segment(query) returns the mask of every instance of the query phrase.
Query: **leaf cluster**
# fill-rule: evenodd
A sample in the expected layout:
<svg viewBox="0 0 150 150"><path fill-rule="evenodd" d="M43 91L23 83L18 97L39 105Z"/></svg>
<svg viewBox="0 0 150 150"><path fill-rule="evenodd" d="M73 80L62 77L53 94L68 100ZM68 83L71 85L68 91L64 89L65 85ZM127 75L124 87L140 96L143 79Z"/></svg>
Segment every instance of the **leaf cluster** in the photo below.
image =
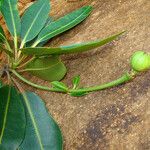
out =
<svg viewBox="0 0 150 150"><path fill-rule="evenodd" d="M61 150L62 148L63 143L61 131L60 131L59 127L47 110L44 103L41 98L34 93L28 91L26 92L21 92L23 93L18 92L16 88L12 86L4 86L0 88L0 115L1 119L0 124L0 149L3 150L18 150L16 149L23 150L28 150L26 149L35 150L50 150L48 149L56 150Z"/></svg>
<svg viewBox="0 0 150 150"><path fill-rule="evenodd" d="M59 35L64 32L72 28L85 20L90 14L92 10L92 6L84 6L79 9L72 12L56 20L51 19L49 16L50 9L50 5L49 0L39 0L35 2L26 10L20 19L19 13L17 7L17 0L6 0L8 1L3 1L3 5L1 7L1 12L4 18L9 31L12 36L12 40L7 40L7 39L1 26L0 29L0 49L5 52L8 56L9 62L9 67L20 72L28 72L42 79L50 81L57 81L62 79L65 75L67 71L65 65L62 61L60 57L61 55L66 54L77 53L87 51L98 47L108 43L112 41L122 34L122 32L103 39L94 41L75 44L65 46L55 47L45 47L45 44L54 37Z"/></svg>

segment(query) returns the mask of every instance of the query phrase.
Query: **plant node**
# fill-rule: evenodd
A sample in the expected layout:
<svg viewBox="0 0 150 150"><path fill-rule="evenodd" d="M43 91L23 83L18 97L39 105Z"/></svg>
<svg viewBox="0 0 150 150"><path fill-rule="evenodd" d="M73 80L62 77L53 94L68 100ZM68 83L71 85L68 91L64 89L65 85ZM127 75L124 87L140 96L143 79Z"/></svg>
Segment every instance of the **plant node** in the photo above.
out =
<svg viewBox="0 0 150 150"><path fill-rule="evenodd" d="M0 77L5 78L3 77L7 76L7 73L10 72L9 65L4 65L0 71Z"/></svg>

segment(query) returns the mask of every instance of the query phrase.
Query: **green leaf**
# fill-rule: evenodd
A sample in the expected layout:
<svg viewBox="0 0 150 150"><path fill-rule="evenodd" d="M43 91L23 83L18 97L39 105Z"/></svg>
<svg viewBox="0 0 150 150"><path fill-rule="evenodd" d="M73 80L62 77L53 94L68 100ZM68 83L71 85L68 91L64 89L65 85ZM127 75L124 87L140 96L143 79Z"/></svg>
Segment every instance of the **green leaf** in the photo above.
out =
<svg viewBox="0 0 150 150"><path fill-rule="evenodd" d="M13 87L7 86L3 86L5 87L0 88L0 150L16 150L22 142L23 138L24 138L25 126L26 122L24 108L21 98L19 94L15 88Z"/></svg>
<svg viewBox="0 0 150 150"><path fill-rule="evenodd" d="M36 40L37 39L37 35L34 39L26 43L26 47L31 47ZM51 24L53 20L52 17L48 17L47 21L46 22L44 27L45 27L50 24ZM48 41L49 40L45 41L44 41L38 44L37 46L41 47L47 43Z"/></svg>
<svg viewBox="0 0 150 150"><path fill-rule="evenodd" d="M4 0L0 0L0 9L1 11L1 7L2 5Z"/></svg>
<svg viewBox="0 0 150 150"><path fill-rule="evenodd" d="M54 21L52 17L50 17L47 19L46 26L45 27L49 25ZM45 45L49 40L50 39L47 40L42 42L37 45L37 47L41 47Z"/></svg>
<svg viewBox="0 0 150 150"><path fill-rule="evenodd" d="M102 46L114 40L122 34L125 32L121 32L121 33L113 35L104 39L90 42L83 43L70 45L68 46L55 47L49 48L43 47L31 48L27 48L21 49L22 52L27 55L37 55L35 56L50 55L55 54L59 55L64 54L77 53L86 51L91 50L100 46Z"/></svg>
<svg viewBox="0 0 150 150"><path fill-rule="evenodd" d="M55 81L51 82L51 83L53 87L53 88L61 90L65 92L69 91L68 90L68 87L63 83L58 81Z"/></svg>
<svg viewBox="0 0 150 150"><path fill-rule="evenodd" d="M0 50L3 51L11 57L13 57L13 53L7 49L3 47L5 46L1 44L0 45Z"/></svg>
<svg viewBox="0 0 150 150"><path fill-rule="evenodd" d="M72 83L73 81L73 89L75 89L79 86L80 80L80 76L79 75L74 77Z"/></svg>
<svg viewBox="0 0 150 150"><path fill-rule="evenodd" d="M54 53L62 51L62 48L58 47L50 47L52 48L46 47L37 47L35 48L29 47L25 48L19 50L21 50L23 54L28 55L32 55L41 56L54 54Z"/></svg>
<svg viewBox="0 0 150 150"><path fill-rule="evenodd" d="M59 127L54 120L49 114L46 108L44 103L41 99L40 97L39 97L35 94L30 92L22 93L26 109L27 119L27 125L26 129L25 138L19 149L20 150L62 150L63 145L63 141L61 132L59 128Z"/></svg>
<svg viewBox="0 0 150 150"><path fill-rule="evenodd" d="M7 26L9 30L13 37L17 39L17 36L21 35L20 34L21 25L20 20L19 13L17 7L17 0L4 0L1 9L2 14L6 22Z"/></svg>
<svg viewBox="0 0 150 150"><path fill-rule="evenodd" d="M51 16L49 16L46 22L45 27L51 24L54 20Z"/></svg>
<svg viewBox="0 0 150 150"><path fill-rule="evenodd" d="M0 25L0 43L3 43L5 35L2 27Z"/></svg>
<svg viewBox="0 0 150 150"><path fill-rule="evenodd" d="M38 1L31 5L25 12L25 13L22 18L21 23L22 27L21 28L21 37L22 41L21 46L22 48L26 42L30 41L36 37L45 24L49 14L50 9L50 5L49 0L38 0Z"/></svg>
<svg viewBox="0 0 150 150"><path fill-rule="evenodd" d="M92 6L85 6L81 8L57 20L53 22L49 25L44 28L39 34L37 40L33 46L34 47L39 44L39 43L50 39L55 36L60 34L70 29L80 23L88 17L92 10Z"/></svg>
<svg viewBox="0 0 150 150"><path fill-rule="evenodd" d="M0 34L0 43L4 43L6 40L5 34L4 36L1 32Z"/></svg>
<svg viewBox="0 0 150 150"><path fill-rule="evenodd" d="M49 57L46 57L38 58L34 60L30 63L27 65L25 70L38 77L45 80L50 81L58 81L60 80L65 76L66 72L66 68L64 64L63 64L58 56L53 56Z"/></svg>
<svg viewBox="0 0 150 150"><path fill-rule="evenodd" d="M3 51L5 51L5 53L12 57L13 57L13 52L8 41L7 40L5 35L2 29L2 32L0 34L0 52ZM13 40L12 42L14 42Z"/></svg>
<svg viewBox="0 0 150 150"><path fill-rule="evenodd" d="M12 54L12 51L8 41L7 40L5 34L4 35L3 30L1 34L0 32L0 46L1 50L5 51L4 44L6 48L7 47L9 49L8 52L9 50Z"/></svg>
<svg viewBox="0 0 150 150"><path fill-rule="evenodd" d="M0 33L4 35L4 31L1 25L0 27Z"/></svg>
<svg viewBox="0 0 150 150"><path fill-rule="evenodd" d="M3 84L1 80L0 81L0 88L4 87L3 86Z"/></svg>

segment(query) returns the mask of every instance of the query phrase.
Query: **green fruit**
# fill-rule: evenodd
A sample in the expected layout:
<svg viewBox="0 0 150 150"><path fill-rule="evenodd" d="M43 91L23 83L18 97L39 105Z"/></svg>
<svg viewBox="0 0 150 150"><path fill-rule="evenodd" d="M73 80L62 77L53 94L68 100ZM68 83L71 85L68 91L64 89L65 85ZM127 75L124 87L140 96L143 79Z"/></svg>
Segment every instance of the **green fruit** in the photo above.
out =
<svg viewBox="0 0 150 150"><path fill-rule="evenodd" d="M150 54L146 53L142 51L138 51L134 53L131 58L131 63L132 69L139 72L146 71L150 69Z"/></svg>
<svg viewBox="0 0 150 150"><path fill-rule="evenodd" d="M51 57L47 57L37 58L27 65L26 68L30 73L42 79L49 81L60 81L65 75L67 71L65 65L63 64L58 56L49 56Z"/></svg>

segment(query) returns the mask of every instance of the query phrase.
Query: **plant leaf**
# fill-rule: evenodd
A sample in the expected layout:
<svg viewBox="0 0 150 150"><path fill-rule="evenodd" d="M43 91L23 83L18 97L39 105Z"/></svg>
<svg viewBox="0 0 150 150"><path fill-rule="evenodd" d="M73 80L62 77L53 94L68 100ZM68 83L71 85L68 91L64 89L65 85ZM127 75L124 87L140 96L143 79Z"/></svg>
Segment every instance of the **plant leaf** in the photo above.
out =
<svg viewBox="0 0 150 150"><path fill-rule="evenodd" d="M92 6L85 6L81 8L57 20L53 22L49 25L44 28L39 34L37 40L33 46L34 47L39 44L39 43L50 39L55 36L60 34L70 29L80 23L88 17L92 10Z"/></svg>
<svg viewBox="0 0 150 150"><path fill-rule="evenodd" d="M0 81L0 88L4 87L3 86L3 84L1 80Z"/></svg>
<svg viewBox="0 0 150 150"><path fill-rule="evenodd" d="M5 48L4 47L1 43L0 45L0 51L3 51L11 57L13 57L13 53L7 49Z"/></svg>
<svg viewBox="0 0 150 150"><path fill-rule="evenodd" d="M3 43L5 35L2 27L0 25L0 43Z"/></svg>
<svg viewBox="0 0 150 150"><path fill-rule="evenodd" d="M58 125L56 123L53 118L49 115L44 103L41 99L40 97L39 97L35 94L30 92L22 93L26 109L27 119L27 125L26 129L25 138L19 149L20 150L62 150L63 141L62 138L61 132Z"/></svg>
<svg viewBox="0 0 150 150"><path fill-rule="evenodd" d="M0 0L0 10L1 12L1 7L3 3L4 0Z"/></svg>
<svg viewBox="0 0 150 150"><path fill-rule="evenodd" d="M6 40L5 34L4 36L1 32L0 34L0 43L4 43Z"/></svg>
<svg viewBox="0 0 150 150"><path fill-rule="evenodd" d="M79 75L74 77L72 83L73 81L73 89L75 89L79 86L80 80L80 76Z"/></svg>
<svg viewBox="0 0 150 150"><path fill-rule="evenodd" d="M4 35L4 31L1 25L0 27L0 33Z"/></svg>
<svg viewBox="0 0 150 150"><path fill-rule="evenodd" d="M22 24L21 31L21 36L22 42L21 47L23 47L26 42L30 41L36 37L45 24L48 17L48 16L50 9L50 5L49 0L38 0L38 1L31 5L25 12L21 20L21 26Z"/></svg>
<svg viewBox="0 0 150 150"><path fill-rule="evenodd" d="M38 77L45 80L50 81L58 81L62 79L66 73L66 68L64 64L63 64L58 56L50 56L52 57L48 57L38 58L34 60L30 63L27 65L25 70Z"/></svg>
<svg viewBox="0 0 150 150"><path fill-rule="evenodd" d="M68 87L62 82L56 81L55 81L51 82L51 83L53 87L53 88L61 90L65 92L68 91Z"/></svg>
<svg viewBox="0 0 150 150"><path fill-rule="evenodd" d="M24 137L25 126L26 122L24 109L23 104L21 100L21 98L19 94L15 88L10 86L5 86L1 88L0 89L0 150L15 150L18 148L22 141Z"/></svg>
<svg viewBox="0 0 150 150"><path fill-rule="evenodd" d="M45 27L49 25L54 21L52 17L49 17L47 20ZM50 39L46 40L38 44L37 47L41 47L45 45L49 40Z"/></svg>
<svg viewBox="0 0 150 150"><path fill-rule="evenodd" d="M46 22L45 27L51 24L54 20L51 16L49 16Z"/></svg>
<svg viewBox="0 0 150 150"><path fill-rule="evenodd" d="M2 14L6 22L8 28L12 36L17 39L17 36L21 35L20 34L21 25L20 20L19 13L17 7L17 0L4 0L1 9Z"/></svg>
<svg viewBox="0 0 150 150"><path fill-rule="evenodd" d="M22 52L27 55L34 55L38 56L47 55L51 55L55 54L59 55L64 54L77 53L86 51L91 50L100 46L102 46L112 41L118 37L125 32L121 32L121 33L113 35L107 38L100 40L89 42L77 44L75 44L67 46L55 47L49 48L43 47L31 48L27 48L21 49Z"/></svg>
<svg viewBox="0 0 150 150"><path fill-rule="evenodd" d="M26 43L26 47L31 47L36 40L37 39L37 35L34 39ZM45 27L50 24L51 24L53 20L52 17L48 17L47 21L46 22L44 27ZM41 47L47 43L48 41L49 40L45 41L44 41L38 44L37 46Z"/></svg>

